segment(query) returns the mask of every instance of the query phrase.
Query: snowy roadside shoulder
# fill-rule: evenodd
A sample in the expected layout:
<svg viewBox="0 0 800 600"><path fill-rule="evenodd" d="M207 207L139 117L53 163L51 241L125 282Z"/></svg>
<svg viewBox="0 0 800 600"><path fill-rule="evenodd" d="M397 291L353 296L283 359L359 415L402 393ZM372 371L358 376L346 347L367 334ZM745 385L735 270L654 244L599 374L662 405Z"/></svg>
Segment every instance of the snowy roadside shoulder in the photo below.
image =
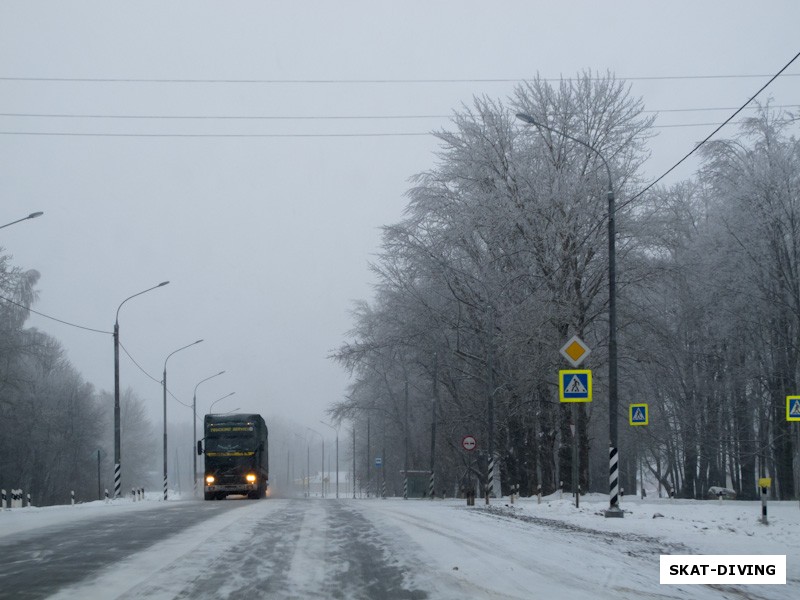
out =
<svg viewBox="0 0 800 600"><path fill-rule="evenodd" d="M561 498L555 494L537 502L537 498L522 498L512 505L507 498L493 501L488 511L505 517L523 520L539 520L543 526L551 521L618 538L620 543L625 544L625 536L635 536L660 542L661 548L671 554L754 555L787 555L787 584L796 585L800 582L800 507L796 501L772 501L768 503L768 524L761 524L761 503L757 501L734 501L624 498L620 505L625 513L623 519L606 519L603 512L608 506L608 496L600 494L582 495L579 508L575 508L573 499L566 494Z"/></svg>
<svg viewBox="0 0 800 600"><path fill-rule="evenodd" d="M61 505L42 507L33 506L21 508L9 508L0 510L0 538L40 529L51 526L66 525L106 517L110 514L157 509L183 500L177 495L173 495L165 504L159 491L144 494L144 500L135 501L127 497L106 501L94 501L72 505Z"/></svg>

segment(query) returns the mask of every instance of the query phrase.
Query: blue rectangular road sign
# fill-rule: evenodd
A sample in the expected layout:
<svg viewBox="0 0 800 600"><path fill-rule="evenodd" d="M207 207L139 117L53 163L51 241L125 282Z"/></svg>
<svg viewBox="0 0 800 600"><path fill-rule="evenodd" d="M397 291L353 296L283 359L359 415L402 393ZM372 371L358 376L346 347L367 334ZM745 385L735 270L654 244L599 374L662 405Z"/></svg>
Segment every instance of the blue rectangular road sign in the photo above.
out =
<svg viewBox="0 0 800 600"><path fill-rule="evenodd" d="M787 421L800 421L800 396L787 396Z"/></svg>
<svg viewBox="0 0 800 600"><path fill-rule="evenodd" d="M631 404L629 408L629 425L636 426L648 425L649 423L648 405L644 402L639 404Z"/></svg>
<svg viewBox="0 0 800 600"><path fill-rule="evenodd" d="M592 402L592 383L591 370L561 370L559 373L559 394L561 402Z"/></svg>

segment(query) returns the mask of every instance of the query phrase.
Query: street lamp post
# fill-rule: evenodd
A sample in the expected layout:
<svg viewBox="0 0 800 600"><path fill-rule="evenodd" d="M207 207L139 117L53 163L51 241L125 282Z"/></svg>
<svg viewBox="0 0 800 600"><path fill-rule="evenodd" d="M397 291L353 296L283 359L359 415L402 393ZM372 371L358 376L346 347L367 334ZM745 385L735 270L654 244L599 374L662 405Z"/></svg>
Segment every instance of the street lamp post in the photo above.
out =
<svg viewBox="0 0 800 600"><path fill-rule="evenodd" d="M120 385L119 378L120 374L119 367L119 324L118 319L120 310L127 301L133 298L155 289L167 285L170 281L164 281L157 285L130 296L121 302L116 312L115 322L113 331L114 349L114 438L115 442L114 451L115 462L114 467L114 498L120 497L121 493L121 436Z"/></svg>
<svg viewBox="0 0 800 600"><path fill-rule="evenodd" d="M28 216L27 216L9 223L0 226L0 229L10 226L14 224L19 223L25 220L36 218L43 215L44 213L40 211L29 214Z"/></svg>
<svg viewBox="0 0 800 600"><path fill-rule="evenodd" d="M604 164L608 180L607 198L608 202L608 238L609 266L608 270L609 286L609 363L608 367L609 379L609 474L610 503L609 508L605 513L605 517L623 517L623 513L619 507L618 446L617 411L618 404L617 369L617 333L616 310L616 273L615 222L615 197L610 167L608 163L601 152L586 142L535 120L532 116L522 113L517 113L517 118L525 122L550 131L567 138L587 148L596 154Z"/></svg>
<svg viewBox="0 0 800 600"><path fill-rule="evenodd" d="M224 370L202 380L195 386L193 394L193 446L192 450L193 462L193 495L197 496L197 453L196 449L197 441L196 422L197 424L196 403L196 396L197 388L203 383L209 380L225 373Z"/></svg>
<svg viewBox="0 0 800 600"><path fill-rule="evenodd" d="M39 217L45 213L39 211L31 213L27 216L5 224L4 225L0 225L0 229L2 229L21 222L27 220Z"/></svg>
<svg viewBox="0 0 800 600"><path fill-rule="evenodd" d="M211 413L214 405L222 400L231 396L235 394L236 393L235 391L227 394L219 398L213 402L212 402L210 406L209 405L208 413Z"/></svg>
<svg viewBox="0 0 800 600"><path fill-rule="evenodd" d="M163 419L164 423L163 430L163 498L165 502L168 498L168 481L167 458L167 363L170 357L176 353L204 341L200 339L174 351L167 356L164 362L163 378L162 382L163 386Z"/></svg>
<svg viewBox="0 0 800 600"><path fill-rule="evenodd" d="M325 497L324 490L324 436L319 432L309 427L307 427L308 430L313 432L320 436L322 444L322 453L321 468L322 466L321 475L321 497L323 498Z"/></svg>
<svg viewBox="0 0 800 600"><path fill-rule="evenodd" d="M352 473L353 495L353 499L356 499L356 423L354 419L353 424L353 435L352 442L353 446L352 453L353 457L352 458L353 465L352 466Z"/></svg>
<svg viewBox="0 0 800 600"><path fill-rule="evenodd" d="M336 470L336 498L339 499L339 456L338 433L338 427L334 427L326 422L321 421L319 422L323 424L334 430L336 434Z"/></svg>

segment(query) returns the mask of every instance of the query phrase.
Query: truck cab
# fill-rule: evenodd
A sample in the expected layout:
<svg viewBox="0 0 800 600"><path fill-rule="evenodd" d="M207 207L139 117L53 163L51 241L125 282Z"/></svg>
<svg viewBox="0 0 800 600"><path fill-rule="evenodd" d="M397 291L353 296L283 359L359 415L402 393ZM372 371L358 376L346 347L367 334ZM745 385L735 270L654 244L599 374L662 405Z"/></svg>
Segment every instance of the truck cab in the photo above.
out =
<svg viewBox="0 0 800 600"><path fill-rule="evenodd" d="M257 499L266 497L269 482L268 467L268 432L264 419L259 414L227 414L223 415L207 414L204 419L205 449L202 441L198 442L198 454L205 454L204 483L204 500L223 499L229 495L246 495L250 498Z"/></svg>

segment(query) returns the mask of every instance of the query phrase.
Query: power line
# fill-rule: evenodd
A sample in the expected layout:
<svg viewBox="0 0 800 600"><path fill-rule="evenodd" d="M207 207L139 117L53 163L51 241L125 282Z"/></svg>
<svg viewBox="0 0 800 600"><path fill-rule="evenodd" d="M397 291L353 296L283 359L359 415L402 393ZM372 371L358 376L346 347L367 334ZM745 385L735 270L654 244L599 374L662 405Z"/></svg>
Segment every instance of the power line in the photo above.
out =
<svg viewBox="0 0 800 600"><path fill-rule="evenodd" d="M173 133L116 133L102 132L98 133L76 132L39 132L17 131L0 131L0 135L78 137L128 137L151 138L322 138L331 137L335 138L362 137L400 137L429 136L431 132L410 132L358 133L323 133L301 134L297 133L285 134L254 134L250 133L242 134L207 134L189 133L185 134Z"/></svg>
<svg viewBox="0 0 800 600"><path fill-rule="evenodd" d="M0 117L17 118L54 118L77 119L109 119L132 120L403 120L426 119L450 119L453 114L445 115L307 115L303 116L297 115L280 116L274 115L142 115L120 114L87 114L65 113L0 113ZM655 109L642 111L643 113L700 112L706 112L736 110L736 107L702 107L698 108ZM788 104L786 105L774 105L773 108L800 108L800 104ZM755 111L758 107L746 107Z"/></svg>
<svg viewBox="0 0 800 600"><path fill-rule="evenodd" d="M432 119L449 118L453 115L355 115L351 116L341 115L280 116L261 115L149 115L91 114L43 113L0 113L0 117L76 118L99 119L136 119L173 120L373 120Z"/></svg>
<svg viewBox="0 0 800 600"><path fill-rule="evenodd" d="M191 78L123 78L101 77L21 77L1 76L0 81L16 82L125 83L188 84L295 84L299 85L378 84L449 84L472 83L508 83L526 81L534 78L434 78L380 79L213 79ZM616 77L618 79L626 81L649 81L739 79L771 77L769 74L726 74L724 75L695 75ZM552 82L576 80L572 77L562 77L558 78L540 78L541 81ZM784 74L785 77L798 77L800 73ZM598 76L588 78L594 81L606 78Z"/></svg>
<svg viewBox="0 0 800 600"><path fill-rule="evenodd" d="M686 160L708 141L726 125L730 122L756 98L796 60L800 57L799 51L789 62L766 82L757 92L715 129L704 139L700 142L690 151L659 177L652 182L630 199L622 205L622 207L634 201L650 189Z"/></svg>
<svg viewBox="0 0 800 600"><path fill-rule="evenodd" d="M77 132L55 131L0 131L0 136L81 137L154 138L350 138L379 137L421 137L435 135L436 131L418 132L382 132L360 133L286 133L282 134L262 133L135 133L113 132ZM692 123L653 125L652 129L667 129L716 126L721 127L730 122L730 119L722 123ZM741 123L740 120L733 123Z"/></svg>
<svg viewBox="0 0 800 600"><path fill-rule="evenodd" d="M119 344L123 351L138 369L146 376L153 381L159 384L159 385L163 385L163 381L156 378L149 374L132 356L127 350L122 343ZM167 388L167 393L176 401L183 406L189 408L193 408L185 403L181 401Z"/></svg>
<svg viewBox="0 0 800 600"><path fill-rule="evenodd" d="M76 324L59 319L37 311L3 296L0 296L1 299L11 304L37 315L66 325L80 329L103 334L113 335L112 332L92 328Z"/></svg>
<svg viewBox="0 0 800 600"><path fill-rule="evenodd" d="M112 332L87 327L68 322L48 315L32 309L15 301L0 295L0 299L13 305L42 317L73 327L93 332L112 335ZM127 350L121 342L120 347L137 368L146 376L157 383L161 384L162 382L151 375L139 364ZM170 395L174 399L180 404L188 408L192 408L189 405L179 400L171 391L167 390Z"/></svg>
<svg viewBox="0 0 800 600"><path fill-rule="evenodd" d="M122 348L124 352L137 368L146 376L150 379L159 384L163 383L162 381L154 377L145 370L132 356L127 350L124 345L120 341L119 346Z"/></svg>

